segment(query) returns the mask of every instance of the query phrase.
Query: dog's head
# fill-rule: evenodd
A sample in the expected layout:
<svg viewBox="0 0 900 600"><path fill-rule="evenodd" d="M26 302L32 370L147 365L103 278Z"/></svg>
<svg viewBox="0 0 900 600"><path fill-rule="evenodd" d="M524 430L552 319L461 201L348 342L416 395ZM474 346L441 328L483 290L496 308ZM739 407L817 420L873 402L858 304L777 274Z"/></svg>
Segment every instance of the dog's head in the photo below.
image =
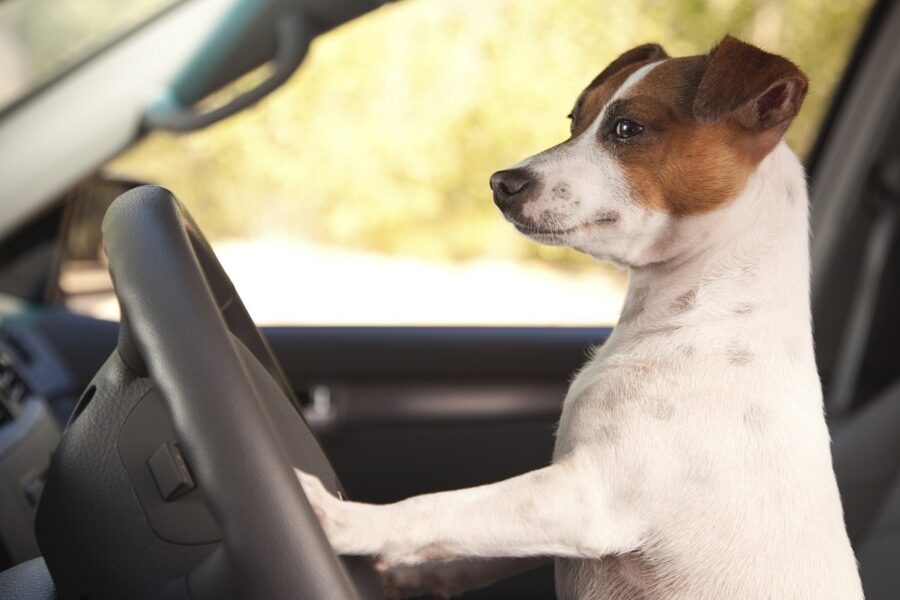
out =
<svg viewBox="0 0 900 600"><path fill-rule="evenodd" d="M799 110L807 89L807 79L791 62L728 36L707 55L670 58L658 44L648 44L629 50L606 67L579 96L571 113L571 135L568 140L490 177L496 205L521 232L542 243L569 246L596 257L635 266L668 260L671 244L663 243L679 220L720 208L738 196L759 163L777 144Z"/></svg>

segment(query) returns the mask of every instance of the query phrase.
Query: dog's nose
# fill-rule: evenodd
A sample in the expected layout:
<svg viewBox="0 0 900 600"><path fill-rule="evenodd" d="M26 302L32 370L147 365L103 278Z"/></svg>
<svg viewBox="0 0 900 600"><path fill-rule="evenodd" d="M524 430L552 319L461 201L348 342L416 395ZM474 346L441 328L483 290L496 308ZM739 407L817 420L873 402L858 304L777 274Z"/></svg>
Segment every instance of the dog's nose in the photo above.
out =
<svg viewBox="0 0 900 600"><path fill-rule="evenodd" d="M515 199L524 197L526 191L533 186L534 179L531 173L525 169L511 169L494 173L490 179L490 186L493 192L495 204L502 209L506 207Z"/></svg>

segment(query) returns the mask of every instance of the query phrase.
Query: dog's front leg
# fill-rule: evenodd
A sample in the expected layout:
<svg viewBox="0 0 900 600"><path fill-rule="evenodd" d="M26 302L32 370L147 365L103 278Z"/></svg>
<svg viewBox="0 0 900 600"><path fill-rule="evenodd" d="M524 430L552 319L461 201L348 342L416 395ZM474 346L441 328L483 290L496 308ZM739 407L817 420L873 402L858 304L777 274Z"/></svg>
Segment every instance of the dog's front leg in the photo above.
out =
<svg viewBox="0 0 900 600"><path fill-rule="evenodd" d="M597 558L611 553L629 551L637 546L644 527L633 507L618 505L614 500L613 483L604 479L604 474L596 462L572 456L551 466L493 484L455 491L424 495L387 505L374 505L342 501L329 494L315 477L298 471L301 482L334 548L339 554L376 556L379 567L385 569L397 565L477 557L486 558L501 557L554 556L581 558Z"/></svg>

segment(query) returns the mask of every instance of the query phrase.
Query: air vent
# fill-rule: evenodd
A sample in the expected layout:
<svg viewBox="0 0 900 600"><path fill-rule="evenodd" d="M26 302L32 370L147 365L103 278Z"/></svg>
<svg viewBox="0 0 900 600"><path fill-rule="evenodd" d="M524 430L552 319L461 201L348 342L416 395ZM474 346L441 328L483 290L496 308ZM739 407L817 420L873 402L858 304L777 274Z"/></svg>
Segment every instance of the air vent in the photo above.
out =
<svg viewBox="0 0 900 600"><path fill-rule="evenodd" d="M0 347L0 424L14 420L19 414L22 400L26 394L27 390L25 383L15 370L15 361L6 348Z"/></svg>
<svg viewBox="0 0 900 600"><path fill-rule="evenodd" d="M19 338L13 335L8 334L2 337L2 342L19 362L24 365L29 365L32 361L32 355Z"/></svg>

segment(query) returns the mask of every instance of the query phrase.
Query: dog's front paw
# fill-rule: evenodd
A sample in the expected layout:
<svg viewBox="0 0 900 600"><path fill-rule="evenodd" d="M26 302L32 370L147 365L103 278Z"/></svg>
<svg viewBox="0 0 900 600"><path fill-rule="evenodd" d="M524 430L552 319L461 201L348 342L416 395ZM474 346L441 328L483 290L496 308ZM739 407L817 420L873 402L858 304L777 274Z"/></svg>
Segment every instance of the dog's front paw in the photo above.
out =
<svg viewBox="0 0 900 600"><path fill-rule="evenodd" d="M317 477L295 469L298 478L313 509L335 552L344 555L363 555L375 557L375 567L382 572L397 566L417 564L425 562L446 560L452 557L440 544L421 544L412 539L406 521L397 522L390 507L345 501L337 498L328 491Z"/></svg>
<svg viewBox="0 0 900 600"><path fill-rule="evenodd" d="M299 470L295 469L296 474L313 509L335 552L339 554L354 555L372 554L365 549L369 544L366 535L364 524L356 523L355 515L351 503L345 502L337 498L325 489L319 478Z"/></svg>

